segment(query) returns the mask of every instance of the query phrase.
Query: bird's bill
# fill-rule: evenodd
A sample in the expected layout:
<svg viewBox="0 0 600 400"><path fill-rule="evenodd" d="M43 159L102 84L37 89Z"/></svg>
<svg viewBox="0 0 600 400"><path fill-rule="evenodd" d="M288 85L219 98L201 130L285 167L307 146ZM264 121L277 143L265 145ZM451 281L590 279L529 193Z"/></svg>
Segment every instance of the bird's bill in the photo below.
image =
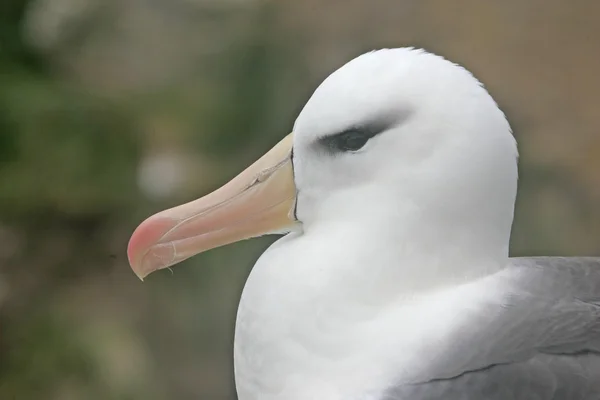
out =
<svg viewBox="0 0 600 400"><path fill-rule="evenodd" d="M213 192L196 200L158 213L150 217L140 224L134 232L128 244L128 259L133 270L141 280L153 271L171 266L199 253L234 242L271 233L289 231L296 221L293 214L296 193L291 156L292 143L291 133L257 161L225 185Z"/></svg>

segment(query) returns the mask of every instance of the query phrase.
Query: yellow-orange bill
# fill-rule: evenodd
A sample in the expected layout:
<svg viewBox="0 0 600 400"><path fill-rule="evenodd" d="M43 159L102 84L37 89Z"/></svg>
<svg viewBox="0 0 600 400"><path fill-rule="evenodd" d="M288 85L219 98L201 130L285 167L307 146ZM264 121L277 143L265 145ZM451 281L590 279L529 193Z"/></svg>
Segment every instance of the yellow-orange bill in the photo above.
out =
<svg viewBox="0 0 600 400"><path fill-rule="evenodd" d="M140 224L131 237L128 247L128 258L133 271L142 279L153 271L171 266L201 252L238 241L274 232L289 230L295 223L293 212L296 192L291 158L292 134L290 134L252 165L221 188L199 199L161 212L150 217Z"/></svg>

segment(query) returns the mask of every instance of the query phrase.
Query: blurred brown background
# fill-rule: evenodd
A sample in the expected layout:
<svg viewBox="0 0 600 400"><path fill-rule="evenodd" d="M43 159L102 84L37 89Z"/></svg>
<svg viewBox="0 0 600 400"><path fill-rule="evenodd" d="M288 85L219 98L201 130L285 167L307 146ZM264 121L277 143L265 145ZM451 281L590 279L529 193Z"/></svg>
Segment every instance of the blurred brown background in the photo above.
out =
<svg viewBox="0 0 600 400"><path fill-rule="evenodd" d="M222 184L290 131L295 116L322 78L351 58L375 47L421 46L466 66L484 83L509 117L521 147L521 181L512 246L512 255L600 255L600 1L531 0L483 1L383 0L364 1L158 0L1 0L0 5L0 399L179 399L233 399L232 346L235 311L243 282L257 256L272 239L247 241L201 255L169 271L160 272L141 283L128 268L125 251L129 236L139 221L160 209L197 197Z"/></svg>

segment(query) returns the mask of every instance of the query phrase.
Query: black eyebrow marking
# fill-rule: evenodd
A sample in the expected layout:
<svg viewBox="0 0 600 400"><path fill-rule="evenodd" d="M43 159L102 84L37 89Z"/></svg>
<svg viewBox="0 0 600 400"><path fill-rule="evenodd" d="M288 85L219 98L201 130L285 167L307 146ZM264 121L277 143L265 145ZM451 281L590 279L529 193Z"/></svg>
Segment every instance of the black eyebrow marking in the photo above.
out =
<svg viewBox="0 0 600 400"><path fill-rule="evenodd" d="M334 154L344 152L344 150L339 147L339 141L348 135L352 135L357 136L362 139L362 143L366 143L367 141L385 131L382 129L373 129L369 127L365 127L355 126L357 127L352 127L332 135L325 136L317 140L320 147L326 149L330 154Z"/></svg>
<svg viewBox="0 0 600 400"><path fill-rule="evenodd" d="M317 146L322 149L326 149L327 152L335 154L341 152L336 146L336 142L342 137L352 132L358 133L368 140L385 132L405 122L412 113L409 109L403 112L380 116L366 121L368 122L352 125L341 131L331 134L319 137L316 141Z"/></svg>

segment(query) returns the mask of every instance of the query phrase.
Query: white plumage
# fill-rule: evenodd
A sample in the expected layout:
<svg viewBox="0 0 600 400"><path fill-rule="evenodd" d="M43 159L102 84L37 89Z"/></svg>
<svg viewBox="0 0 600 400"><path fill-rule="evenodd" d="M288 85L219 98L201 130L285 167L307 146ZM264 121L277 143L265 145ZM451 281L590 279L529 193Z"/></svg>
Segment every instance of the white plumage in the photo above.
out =
<svg viewBox="0 0 600 400"><path fill-rule="evenodd" d="M600 271L596 260L570 259L510 259L508 250L517 186L517 147L507 120L487 91L467 70L440 57L421 50L403 48L371 52L354 59L329 76L316 90L294 123L293 134L294 225L285 225L291 232L272 245L257 261L246 283L239 306L235 338L235 372L239 400L457 399L596 399L600 389L599 332ZM242 190L225 196L217 194L218 201L201 200L160 214L145 226L169 225L139 252L133 250L132 265L140 274L175 263L205 249L234 241L219 228L191 229L202 220L229 208L250 190L257 191L284 162L277 162L254 177ZM260 225L263 219L238 219L223 225L226 229L253 221ZM147 253L162 260L150 269ZM204 245L206 232L220 241ZM235 240L259 234L243 231ZM156 255L168 248L169 258Z"/></svg>

